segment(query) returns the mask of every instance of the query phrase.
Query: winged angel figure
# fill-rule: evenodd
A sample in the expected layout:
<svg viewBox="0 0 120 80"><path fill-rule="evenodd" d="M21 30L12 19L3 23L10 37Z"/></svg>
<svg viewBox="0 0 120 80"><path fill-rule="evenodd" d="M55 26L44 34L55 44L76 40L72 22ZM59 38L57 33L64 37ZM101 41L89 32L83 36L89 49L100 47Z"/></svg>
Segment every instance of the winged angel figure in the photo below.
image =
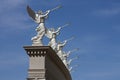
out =
<svg viewBox="0 0 120 80"><path fill-rule="evenodd" d="M48 15L50 11L51 10L47 10L44 14L43 12L39 10L38 12L34 12L28 5L27 7L27 11L29 15L38 25L36 29L37 33L38 34L31 39L33 42L33 44L31 45L36 46L43 46L42 41L42 39L45 34L45 28L44 23L46 18L47 20Z"/></svg>
<svg viewBox="0 0 120 80"><path fill-rule="evenodd" d="M44 23L45 19L47 19L48 15L50 11L51 10L47 10L44 14L40 9L36 14L28 5L27 7L27 11L29 15L35 22L39 24Z"/></svg>
<svg viewBox="0 0 120 80"><path fill-rule="evenodd" d="M52 50L56 50L57 43L56 40L57 35L59 35L61 28L60 26L56 31L54 28L46 29L46 35L45 33L46 37L48 37L50 40L48 44L50 46L54 49Z"/></svg>

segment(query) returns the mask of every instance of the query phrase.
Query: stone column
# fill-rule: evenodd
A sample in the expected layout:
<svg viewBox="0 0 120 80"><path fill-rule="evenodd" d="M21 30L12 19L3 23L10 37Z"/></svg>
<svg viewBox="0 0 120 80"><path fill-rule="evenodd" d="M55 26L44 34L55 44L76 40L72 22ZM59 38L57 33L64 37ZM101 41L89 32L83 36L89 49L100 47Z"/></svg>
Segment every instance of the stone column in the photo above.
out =
<svg viewBox="0 0 120 80"><path fill-rule="evenodd" d="M36 48L38 47L27 46L23 48L26 50L26 51L29 57L29 63L28 76L27 80L45 80L45 57L46 51L45 50L37 49Z"/></svg>
<svg viewBox="0 0 120 80"><path fill-rule="evenodd" d="M29 57L29 63L28 76L27 80L71 80L71 76L68 70L62 61L51 47L47 46L25 46L24 48L27 53L27 54Z"/></svg>

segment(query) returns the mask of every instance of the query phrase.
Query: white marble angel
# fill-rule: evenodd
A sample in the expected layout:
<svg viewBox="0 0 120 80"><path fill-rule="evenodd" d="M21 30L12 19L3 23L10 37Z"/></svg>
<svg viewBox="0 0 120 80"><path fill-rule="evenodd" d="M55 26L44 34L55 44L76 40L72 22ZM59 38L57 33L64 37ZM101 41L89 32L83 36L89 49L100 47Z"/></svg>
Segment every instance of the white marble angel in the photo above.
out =
<svg viewBox="0 0 120 80"><path fill-rule="evenodd" d="M52 50L55 50L57 45L56 38L60 33L61 27L59 27L56 31L54 28L46 29L46 34L45 34L50 40L48 44L50 46L54 49Z"/></svg>
<svg viewBox="0 0 120 80"><path fill-rule="evenodd" d="M67 61L67 65L70 66L72 61L79 59L80 56L75 56L77 57L71 58L71 59Z"/></svg>
<svg viewBox="0 0 120 80"><path fill-rule="evenodd" d="M76 49L70 50L72 51L64 52L63 55L63 59L62 60L66 67L68 67L68 65L67 60L71 53L72 53L79 50L77 47Z"/></svg>
<svg viewBox="0 0 120 80"><path fill-rule="evenodd" d="M57 54L61 59L62 61L63 57L64 52L63 51L63 47L66 45L67 41L66 39L64 42L58 42L57 45Z"/></svg>
<svg viewBox="0 0 120 80"><path fill-rule="evenodd" d="M47 20L48 15L50 12L50 10L48 10L44 13L41 11L36 12L36 14L28 5L27 7L27 11L29 15L38 25L36 29L37 33L38 34L31 39L33 42L33 46L42 46L43 44L42 43L42 39L45 34L45 28L44 23L46 18Z"/></svg>
<svg viewBox="0 0 120 80"><path fill-rule="evenodd" d="M66 43L74 38L73 36L72 38L65 40L63 41L65 42L58 42L57 44L56 51L58 55L61 59L62 61L63 59L63 55L64 53L63 48L66 44Z"/></svg>
<svg viewBox="0 0 120 80"><path fill-rule="evenodd" d="M48 45L52 47L54 51L55 50L56 52L57 44L56 39L59 34L60 34L60 30L64 27L68 26L70 24L66 24L64 25L60 27L59 26L57 30L53 29L55 28L46 29L46 34L45 34L50 40L48 44Z"/></svg>

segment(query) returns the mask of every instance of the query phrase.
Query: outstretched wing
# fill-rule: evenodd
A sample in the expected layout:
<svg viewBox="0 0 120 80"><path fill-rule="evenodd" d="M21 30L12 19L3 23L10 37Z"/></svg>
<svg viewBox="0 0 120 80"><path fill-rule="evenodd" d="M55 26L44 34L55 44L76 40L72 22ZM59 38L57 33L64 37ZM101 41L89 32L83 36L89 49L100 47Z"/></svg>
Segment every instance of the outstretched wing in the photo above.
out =
<svg viewBox="0 0 120 80"><path fill-rule="evenodd" d="M32 17L35 21L35 13L27 4L27 11L30 17Z"/></svg>

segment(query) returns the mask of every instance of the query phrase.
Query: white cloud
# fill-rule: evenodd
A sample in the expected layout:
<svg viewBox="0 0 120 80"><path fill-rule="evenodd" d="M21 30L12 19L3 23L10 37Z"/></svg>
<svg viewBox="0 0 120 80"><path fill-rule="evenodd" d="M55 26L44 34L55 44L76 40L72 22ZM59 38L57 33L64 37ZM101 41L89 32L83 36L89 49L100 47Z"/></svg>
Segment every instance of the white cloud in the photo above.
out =
<svg viewBox="0 0 120 80"><path fill-rule="evenodd" d="M27 63L28 59L26 55L24 55L24 56L19 54L19 52L16 56L16 54L11 54L6 52L5 54L1 54L0 61L0 65L1 63L0 69L5 69L11 67L14 67L22 65L29 63L28 62ZM7 54L9 55L4 55ZM10 67L8 67L8 66L9 66ZM5 68L5 67L6 67L7 68Z"/></svg>
<svg viewBox="0 0 120 80"><path fill-rule="evenodd" d="M92 77L100 77L109 76L114 75L112 73L108 72L97 72L93 73L87 74L87 76Z"/></svg>
<svg viewBox="0 0 120 80"><path fill-rule="evenodd" d="M5 14L0 18L0 23L2 26L0 27L8 28L12 28L21 29L27 27L28 27L29 24L25 23L28 19L26 16L20 13L14 12L16 13L11 14L13 15Z"/></svg>
<svg viewBox="0 0 120 80"><path fill-rule="evenodd" d="M109 39L110 38L106 35L102 35L94 34L95 35L90 34L92 35L88 34L90 35L85 35L81 38L79 42L80 42L81 47L80 52L83 53L87 53L92 54L96 52L100 53L97 51L101 51L99 50L102 49L106 47L105 41ZM104 45L104 46L103 47L103 45Z"/></svg>
<svg viewBox="0 0 120 80"><path fill-rule="evenodd" d="M120 14L120 8L113 8L111 9L104 9L95 11L92 13L98 16L112 16Z"/></svg>
<svg viewBox="0 0 120 80"><path fill-rule="evenodd" d="M120 72L119 65L116 65L116 66L114 64L114 68L112 67L106 68L102 68L100 71L99 69L96 71L91 72L85 75L89 77L95 77L93 78L98 77L106 77L115 75L119 75L119 70ZM117 66L118 66L119 67L115 67Z"/></svg>
<svg viewBox="0 0 120 80"><path fill-rule="evenodd" d="M11 11L11 10L16 8L24 4L25 4L25 0L3 0L1 1L0 2L0 13L2 13L7 11Z"/></svg>
<svg viewBox="0 0 120 80"><path fill-rule="evenodd" d="M25 4L26 3L25 0L3 0L5 1L0 1L0 27L3 28L3 27L6 28L10 28L10 29L14 28L15 29L28 28L28 26L31 24L26 23L29 19L26 12L26 14L23 13L25 13L25 9L24 8L26 7Z"/></svg>

